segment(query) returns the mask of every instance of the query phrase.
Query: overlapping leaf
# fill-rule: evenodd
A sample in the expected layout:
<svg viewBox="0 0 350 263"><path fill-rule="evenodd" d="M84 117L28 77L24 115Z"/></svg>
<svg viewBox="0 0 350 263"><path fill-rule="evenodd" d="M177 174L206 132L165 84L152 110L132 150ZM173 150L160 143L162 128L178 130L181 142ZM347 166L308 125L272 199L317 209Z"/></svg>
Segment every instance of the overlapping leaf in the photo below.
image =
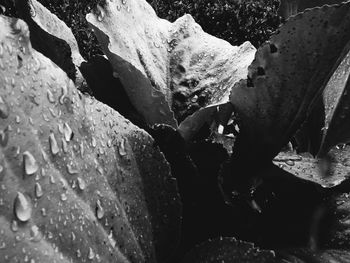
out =
<svg viewBox="0 0 350 263"><path fill-rule="evenodd" d="M307 8L319 7L328 4L328 5L341 3L346 1L342 0L281 0L281 1L279 9L279 14L285 19L290 17L291 16L303 11Z"/></svg>
<svg viewBox="0 0 350 263"><path fill-rule="evenodd" d="M0 16L0 217L0 260L4 262L165 262L175 247L178 239L181 209L176 184L170 173L170 169L162 154L153 145L153 141L147 133L139 129L110 108L80 93L65 73L49 60L31 47L27 25L21 20Z"/></svg>
<svg viewBox="0 0 350 263"><path fill-rule="evenodd" d="M144 1L137 1L133 0L123 1L107 1L105 8L100 7L96 14L90 14L86 17L92 25L105 53L108 57L112 64L116 75L120 77L134 106L141 112L150 124L162 123L177 127L177 123L174 117L180 122L184 121L179 128L185 138L190 137L191 130L197 130L211 113L216 110L215 106L228 102L228 94L230 89L236 81L246 76L247 66L251 63L255 50L248 42L239 47L232 46L227 42L213 37L203 32L199 25L195 23L191 16L186 15L172 23L158 18L152 8ZM199 109L207 108L211 109L198 117L194 114ZM187 120L189 115L192 120Z"/></svg>
<svg viewBox="0 0 350 263"><path fill-rule="evenodd" d="M326 157L318 159L314 158L310 155L301 154L301 155L291 152L282 152L274 158L273 163L288 172L300 178L314 182L326 188L333 187L338 185L350 177L350 147L348 146L343 147L345 148L335 147L330 151Z"/></svg>
<svg viewBox="0 0 350 263"><path fill-rule="evenodd" d="M62 69L66 72L68 76L72 79L79 85L83 82L83 78L78 68L83 61L84 61L80 54L76 40L70 28L55 15L48 10L36 0L16 0L15 3L16 12L22 20L23 19L28 25L31 32L31 41L34 48L49 58Z"/></svg>
<svg viewBox="0 0 350 263"><path fill-rule="evenodd" d="M345 57L344 49L350 41L350 2L335 6L327 6L311 9L289 19L285 25L281 27L279 33L273 36L270 41L261 47L258 51L255 59L249 69L248 80L239 82L233 89L231 95L231 101L241 118L242 135L240 139L240 152L254 159L262 158L269 159L276 155L306 119L310 106L317 95L322 93L330 77Z"/></svg>

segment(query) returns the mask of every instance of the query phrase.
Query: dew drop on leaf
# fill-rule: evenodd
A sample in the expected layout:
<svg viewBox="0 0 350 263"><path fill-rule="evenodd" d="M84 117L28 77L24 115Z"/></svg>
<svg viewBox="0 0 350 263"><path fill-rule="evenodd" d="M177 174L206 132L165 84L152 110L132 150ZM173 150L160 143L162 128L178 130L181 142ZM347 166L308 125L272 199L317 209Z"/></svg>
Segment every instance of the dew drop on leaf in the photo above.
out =
<svg viewBox="0 0 350 263"><path fill-rule="evenodd" d="M9 108L7 104L2 97L1 95L0 97L0 116L3 120L4 119L8 118L9 114Z"/></svg>
<svg viewBox="0 0 350 263"><path fill-rule="evenodd" d="M66 165L68 173L71 175L77 174L79 171L77 169L72 166L74 165L68 164Z"/></svg>
<svg viewBox="0 0 350 263"><path fill-rule="evenodd" d="M41 185L38 183L36 183L35 186L35 196L38 198L42 197L43 193L43 191Z"/></svg>
<svg viewBox="0 0 350 263"><path fill-rule="evenodd" d="M95 254L91 247L89 248L88 259L90 259L91 260L95 258Z"/></svg>
<svg viewBox="0 0 350 263"><path fill-rule="evenodd" d="M45 217L47 215L46 210L45 208L42 208L41 211L42 216Z"/></svg>
<svg viewBox="0 0 350 263"><path fill-rule="evenodd" d="M1 129L0 131L0 145L4 147L7 145L9 137L8 135L8 131L6 130L2 131Z"/></svg>
<svg viewBox="0 0 350 263"><path fill-rule="evenodd" d="M68 89L67 84L64 84L61 88L61 95L59 99L60 104L64 104L64 100L68 93Z"/></svg>
<svg viewBox="0 0 350 263"><path fill-rule="evenodd" d="M28 221L31 217L32 211L32 207L30 202L22 193L18 192L14 202L14 209L16 217L21 221L24 222Z"/></svg>
<svg viewBox="0 0 350 263"><path fill-rule="evenodd" d="M36 160L33 156L29 151L25 151L23 154L23 157L24 167L26 175L31 175L35 173L39 168L38 164L37 164Z"/></svg>
<svg viewBox="0 0 350 263"><path fill-rule="evenodd" d="M69 125L70 124L64 123L63 130L64 136L66 141L68 142L73 138L73 134L72 130Z"/></svg>
<svg viewBox="0 0 350 263"><path fill-rule="evenodd" d="M62 201L66 201L67 199L67 195L64 193L61 194L61 199Z"/></svg>
<svg viewBox="0 0 350 263"><path fill-rule="evenodd" d="M54 96L50 90L47 90L47 97L50 103L55 103L55 99Z"/></svg>
<svg viewBox="0 0 350 263"><path fill-rule="evenodd" d="M123 137L121 141L120 140L119 149L119 153L121 156L125 156L127 154L125 148L125 141Z"/></svg>
<svg viewBox="0 0 350 263"><path fill-rule="evenodd" d="M102 22L105 16L105 13L102 7L98 5L97 6L98 10L98 14L97 19L99 22Z"/></svg>
<svg viewBox="0 0 350 263"><path fill-rule="evenodd" d="M288 160L287 159L286 164L290 166L294 166L295 164L296 163L292 160Z"/></svg>
<svg viewBox="0 0 350 263"><path fill-rule="evenodd" d="M96 207L96 215L98 219L102 219L104 215L104 210L101 204L100 200L97 200Z"/></svg>
<svg viewBox="0 0 350 263"><path fill-rule="evenodd" d="M17 232L18 230L18 224L16 220L13 220L11 223L11 229L13 232Z"/></svg>
<svg viewBox="0 0 350 263"><path fill-rule="evenodd" d="M84 180L82 178L78 177L77 179L78 183L78 186L80 190L84 190L86 188L86 184Z"/></svg>
<svg viewBox="0 0 350 263"><path fill-rule="evenodd" d="M59 152L59 148L55 137L54 133L50 133L49 137L49 141L51 152L54 156L55 155Z"/></svg>
<svg viewBox="0 0 350 263"><path fill-rule="evenodd" d="M33 225L30 230L30 236L32 241L37 242L41 240L41 234L39 230L39 227L35 225Z"/></svg>
<svg viewBox="0 0 350 263"><path fill-rule="evenodd" d="M92 141L92 147L95 148L97 144L96 140L93 136Z"/></svg>

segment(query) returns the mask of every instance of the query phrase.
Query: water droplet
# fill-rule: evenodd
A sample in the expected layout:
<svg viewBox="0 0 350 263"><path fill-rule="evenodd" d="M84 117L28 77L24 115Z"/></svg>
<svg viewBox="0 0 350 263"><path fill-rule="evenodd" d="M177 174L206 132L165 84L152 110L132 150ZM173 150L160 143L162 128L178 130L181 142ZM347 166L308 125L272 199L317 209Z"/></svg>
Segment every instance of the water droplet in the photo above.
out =
<svg viewBox="0 0 350 263"><path fill-rule="evenodd" d="M66 141L67 140L61 139L62 143L62 149L64 153L67 153L68 151L68 145Z"/></svg>
<svg viewBox="0 0 350 263"><path fill-rule="evenodd" d="M59 99L60 104L63 104L64 102L64 100L68 93L68 89L67 84L63 84L65 85L61 86L61 95Z"/></svg>
<svg viewBox="0 0 350 263"><path fill-rule="evenodd" d="M29 1L30 9L30 13L31 17L35 17L36 15L36 11L32 2L33 1Z"/></svg>
<svg viewBox="0 0 350 263"><path fill-rule="evenodd" d="M28 151L26 151L23 153L23 157L24 167L26 175L31 175L35 173L38 169L39 167L35 159L32 154Z"/></svg>
<svg viewBox="0 0 350 263"><path fill-rule="evenodd" d="M47 90L47 97L50 103L55 103L55 99L54 96L50 90Z"/></svg>
<svg viewBox="0 0 350 263"><path fill-rule="evenodd" d="M15 220L14 219L11 223L11 229L13 232L17 232L18 230L18 222Z"/></svg>
<svg viewBox="0 0 350 263"><path fill-rule="evenodd" d="M296 163L292 160L288 160L287 159L286 164L290 166L294 166L295 164Z"/></svg>
<svg viewBox="0 0 350 263"><path fill-rule="evenodd" d="M43 191L41 185L38 183L36 183L35 186L35 194L37 198L39 198L43 195Z"/></svg>
<svg viewBox="0 0 350 263"><path fill-rule="evenodd" d="M96 207L96 215L98 219L102 219L104 215L104 210L101 204L100 200L97 200Z"/></svg>
<svg viewBox="0 0 350 263"><path fill-rule="evenodd" d="M78 177L77 179L78 183L78 186L80 190L84 190L86 188L86 184L84 180L82 178Z"/></svg>
<svg viewBox="0 0 350 263"><path fill-rule="evenodd" d="M0 249L2 249L6 248L6 243L4 242L3 241L0 245Z"/></svg>
<svg viewBox="0 0 350 263"><path fill-rule="evenodd" d="M72 164L68 164L66 165L68 173L71 175L77 174L79 173L78 169L74 168Z"/></svg>
<svg viewBox="0 0 350 263"><path fill-rule="evenodd" d="M41 240L41 234L39 230L39 227L35 225L33 225L30 230L30 236L32 241L37 242Z"/></svg>
<svg viewBox="0 0 350 263"><path fill-rule="evenodd" d="M2 97L1 95L0 97L0 116L3 120L4 119L8 118L9 114L9 108L7 104Z"/></svg>
<svg viewBox="0 0 350 263"><path fill-rule="evenodd" d="M96 140L93 136L92 141L92 147L94 147L95 148L97 144Z"/></svg>
<svg viewBox="0 0 350 263"><path fill-rule="evenodd" d="M46 214L46 209L44 208L42 208L41 211L42 216L45 217L46 217L47 213Z"/></svg>
<svg viewBox="0 0 350 263"><path fill-rule="evenodd" d="M121 156L125 156L127 154L125 148L125 140L126 139L122 138L119 144L119 153Z"/></svg>
<svg viewBox="0 0 350 263"><path fill-rule="evenodd" d="M72 130L69 125L70 124L64 123L63 130L64 136L66 141L68 142L73 138L73 134Z"/></svg>
<svg viewBox="0 0 350 263"><path fill-rule="evenodd" d="M67 195L64 193L61 194L61 199L62 201L66 201L67 199Z"/></svg>
<svg viewBox="0 0 350 263"><path fill-rule="evenodd" d="M31 218L32 208L30 201L21 193L17 191L17 195L14 202L14 209L16 217L21 221L24 222L28 221Z"/></svg>
<svg viewBox="0 0 350 263"><path fill-rule="evenodd" d="M88 259L90 259L91 260L95 258L95 254L91 247L89 248Z"/></svg>
<svg viewBox="0 0 350 263"><path fill-rule="evenodd" d="M4 147L7 145L9 137L8 132L8 131L6 128L4 131L0 130L0 145Z"/></svg>
<svg viewBox="0 0 350 263"><path fill-rule="evenodd" d="M51 152L53 155L57 155L55 154L59 153L59 149L54 133L51 132L49 136L49 141Z"/></svg>
<svg viewBox="0 0 350 263"><path fill-rule="evenodd" d="M105 16L105 13L103 9L100 5L97 5L98 13L97 20L100 22L102 22Z"/></svg>

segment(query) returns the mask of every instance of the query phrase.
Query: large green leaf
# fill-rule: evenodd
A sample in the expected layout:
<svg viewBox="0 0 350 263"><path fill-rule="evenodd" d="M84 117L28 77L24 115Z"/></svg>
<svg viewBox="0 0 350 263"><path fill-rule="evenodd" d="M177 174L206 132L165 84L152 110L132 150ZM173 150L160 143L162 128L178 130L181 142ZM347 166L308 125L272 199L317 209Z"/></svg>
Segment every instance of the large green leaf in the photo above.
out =
<svg viewBox="0 0 350 263"><path fill-rule="evenodd" d="M209 118L216 110L217 106L228 102L229 92L234 83L246 76L248 66L251 62L255 53L255 48L248 42L239 47L232 46L227 42L206 34L190 15L185 15L173 23L158 18L149 4L145 1L127 0L129 1L107 1L105 8L99 7L95 14L88 14L87 19L92 25L105 53L113 65L114 71L122 81L134 106L142 113L149 124L163 123L177 128L177 123L174 118L180 123L179 131L188 139ZM198 109L207 109L204 113Z"/></svg>
<svg viewBox="0 0 350 263"><path fill-rule="evenodd" d="M350 2L336 6L325 6L321 8L310 9L296 16L289 19L285 25L281 27L279 33L273 36L269 42L259 48L254 61L249 68L248 80L236 84L231 93L231 101L241 118L241 126L240 147L239 152L252 159L269 159L276 155L306 119L310 106L317 95L322 93L331 76L347 54L343 51L350 41Z"/></svg>
<svg viewBox="0 0 350 263"><path fill-rule="evenodd" d="M144 131L139 129L110 108L89 97L82 95L63 71L41 54L32 49L29 39L29 31L26 23L21 20L0 16L0 210L0 262L165 262L175 248L179 235L181 208L175 180L171 176L169 166L164 157L154 145L153 139Z"/></svg>

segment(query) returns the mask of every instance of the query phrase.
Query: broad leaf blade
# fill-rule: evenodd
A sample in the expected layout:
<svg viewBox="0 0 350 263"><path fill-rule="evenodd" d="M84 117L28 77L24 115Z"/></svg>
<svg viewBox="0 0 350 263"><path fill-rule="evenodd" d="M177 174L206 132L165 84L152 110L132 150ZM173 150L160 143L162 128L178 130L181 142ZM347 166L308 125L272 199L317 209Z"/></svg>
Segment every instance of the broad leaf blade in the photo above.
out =
<svg viewBox="0 0 350 263"><path fill-rule="evenodd" d="M116 75L120 78L133 104L144 117L150 125L161 123L167 124L176 128L177 124L169 104L171 97L170 91L167 87L167 83L168 65L166 64L168 53L166 46L161 43L166 41L165 34L169 34L170 27L171 23L164 20L160 20L155 14L154 10L144 1L126 1L120 4L120 1L114 2L107 1L105 8L99 7L97 15L87 14L87 20L92 26L104 52L110 60Z"/></svg>
<svg viewBox="0 0 350 263"><path fill-rule="evenodd" d="M240 152L244 153L254 159L269 159L276 155L305 120L311 103L317 94L322 92L331 75L340 63L344 47L350 42L350 2L337 6L326 6L309 10L289 19L285 25L281 27L279 33L273 36L270 41L259 49L253 62L249 69L248 80L236 84L231 93L231 101L241 118L242 125L240 143Z"/></svg>
<svg viewBox="0 0 350 263"><path fill-rule="evenodd" d="M319 7L320 7L327 4L329 5L334 4L338 4L346 1L342 0L281 0L280 6L279 9L279 13L282 17L286 19L293 15L295 15L298 13L303 11L308 8Z"/></svg>
<svg viewBox="0 0 350 263"><path fill-rule="evenodd" d="M345 51L347 54L328 82L323 94L323 102L325 110L325 123L323 129L323 136L319 154L321 155L327 153L332 146L341 143L346 143L350 141L350 119L349 115L350 103L350 97L348 93L350 92L350 50L349 52L350 42Z"/></svg>
<svg viewBox="0 0 350 263"><path fill-rule="evenodd" d="M197 110L212 107L203 115L211 115L217 106L228 102L229 92L234 83L246 76L248 66L251 62L255 53L255 48L248 42L239 47L232 46L227 42L216 38L205 33L190 15L185 15L173 23L158 18L150 6L144 1L128 0L124 5L117 2L107 2L106 7L98 9L97 14L89 14L87 18L94 28L98 38L102 45L117 74L121 79L133 104L144 116L150 124L162 123L177 127L172 111L174 111L177 120L180 124L179 130L185 138L190 138L205 121L201 113L196 117ZM131 33L129 28L136 29Z"/></svg>
<svg viewBox="0 0 350 263"><path fill-rule="evenodd" d="M302 179L314 182L326 188L335 187L350 177L350 158L349 160L350 147L347 146L343 148L333 148L326 157L320 159L314 158L310 155L301 154L301 155L291 152L282 152L273 159L273 163L288 172Z"/></svg>
<svg viewBox="0 0 350 263"><path fill-rule="evenodd" d="M31 47L27 25L23 21L0 16L0 63L7 68L0 70L0 187L0 258L6 261L69 262L93 261L98 262L164 262L175 248L178 239L181 209L176 184L170 173L170 169L162 154L153 145L153 139L145 132L139 129L113 110L92 98L86 97L76 90L72 81L67 78L66 74L50 61Z"/></svg>

